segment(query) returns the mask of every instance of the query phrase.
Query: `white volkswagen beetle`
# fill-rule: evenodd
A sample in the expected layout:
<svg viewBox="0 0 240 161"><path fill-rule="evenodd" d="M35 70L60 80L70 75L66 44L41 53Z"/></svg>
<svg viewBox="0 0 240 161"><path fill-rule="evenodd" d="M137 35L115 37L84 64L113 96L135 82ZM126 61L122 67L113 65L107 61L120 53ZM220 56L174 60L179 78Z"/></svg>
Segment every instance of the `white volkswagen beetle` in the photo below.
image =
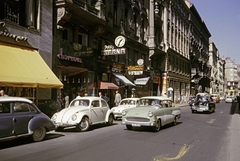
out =
<svg viewBox="0 0 240 161"><path fill-rule="evenodd" d="M113 124L113 119L114 117L112 112L109 107L108 103L106 101L99 97L82 97L73 100L68 107L54 114L51 119L55 125L56 126L56 130L62 130L66 127L73 127L75 126L77 131L87 131L91 125L102 123L106 123L110 125Z"/></svg>
<svg viewBox="0 0 240 161"><path fill-rule="evenodd" d="M122 118L122 111L128 109L137 107L139 104L139 102L140 98L124 98L126 99L122 99L118 106L111 108L112 111L114 115L114 118L115 120L119 118Z"/></svg>

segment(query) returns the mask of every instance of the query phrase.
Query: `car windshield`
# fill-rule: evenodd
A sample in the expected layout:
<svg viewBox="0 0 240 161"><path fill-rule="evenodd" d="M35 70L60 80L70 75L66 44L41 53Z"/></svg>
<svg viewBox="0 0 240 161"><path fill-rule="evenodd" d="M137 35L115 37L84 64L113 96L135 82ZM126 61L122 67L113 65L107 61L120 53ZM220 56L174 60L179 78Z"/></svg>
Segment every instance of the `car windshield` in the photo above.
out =
<svg viewBox="0 0 240 161"><path fill-rule="evenodd" d="M70 105L69 106L69 107L78 106L89 106L89 100L87 99L77 99L73 101L72 101Z"/></svg>
<svg viewBox="0 0 240 161"><path fill-rule="evenodd" d="M136 105L136 101L134 100L122 100L120 103L120 105Z"/></svg>
<svg viewBox="0 0 240 161"><path fill-rule="evenodd" d="M157 99L141 99L140 102L140 106L145 106L149 107L152 106L156 106L161 107L163 102L161 100Z"/></svg>

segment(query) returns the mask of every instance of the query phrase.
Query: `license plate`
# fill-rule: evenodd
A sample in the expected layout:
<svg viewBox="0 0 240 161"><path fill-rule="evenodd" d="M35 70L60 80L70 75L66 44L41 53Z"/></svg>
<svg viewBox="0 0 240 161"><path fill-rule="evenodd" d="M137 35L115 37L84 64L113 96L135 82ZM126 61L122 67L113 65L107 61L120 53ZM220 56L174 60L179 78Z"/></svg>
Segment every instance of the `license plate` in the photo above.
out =
<svg viewBox="0 0 240 161"><path fill-rule="evenodd" d="M132 126L136 127L140 127L142 125L138 124L132 124Z"/></svg>

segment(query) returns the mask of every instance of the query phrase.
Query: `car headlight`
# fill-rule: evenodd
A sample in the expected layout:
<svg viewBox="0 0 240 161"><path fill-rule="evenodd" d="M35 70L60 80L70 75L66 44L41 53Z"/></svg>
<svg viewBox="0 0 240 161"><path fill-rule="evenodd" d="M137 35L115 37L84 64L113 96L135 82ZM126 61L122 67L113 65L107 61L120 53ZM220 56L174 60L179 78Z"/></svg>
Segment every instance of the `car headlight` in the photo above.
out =
<svg viewBox="0 0 240 161"><path fill-rule="evenodd" d="M115 110L116 109L112 109L113 113Z"/></svg>
<svg viewBox="0 0 240 161"><path fill-rule="evenodd" d="M77 115L75 113L72 117L72 121L75 121L77 119Z"/></svg>
<svg viewBox="0 0 240 161"><path fill-rule="evenodd" d="M148 117L152 117L153 115L153 114L150 110L148 113Z"/></svg>
<svg viewBox="0 0 240 161"><path fill-rule="evenodd" d="M54 114L51 119L51 120L55 121L57 118L57 114Z"/></svg>
<svg viewBox="0 0 240 161"><path fill-rule="evenodd" d="M123 116L127 114L126 110L123 110L122 113Z"/></svg>

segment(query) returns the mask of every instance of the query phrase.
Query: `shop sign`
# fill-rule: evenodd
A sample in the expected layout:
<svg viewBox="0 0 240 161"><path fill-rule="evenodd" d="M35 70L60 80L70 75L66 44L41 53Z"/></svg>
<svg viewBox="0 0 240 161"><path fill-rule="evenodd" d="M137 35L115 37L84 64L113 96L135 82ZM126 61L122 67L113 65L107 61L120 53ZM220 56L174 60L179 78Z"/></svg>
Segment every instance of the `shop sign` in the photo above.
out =
<svg viewBox="0 0 240 161"><path fill-rule="evenodd" d="M128 66L128 74L131 75L142 75L143 73L143 68L145 67L138 65L140 66Z"/></svg>
<svg viewBox="0 0 240 161"><path fill-rule="evenodd" d="M120 64L114 63L112 66L112 72L119 73L124 72L124 66Z"/></svg>
<svg viewBox="0 0 240 161"><path fill-rule="evenodd" d="M15 34L10 33L6 30L1 30L0 32L0 36L3 36L8 37L13 39L17 42L23 41L27 41L29 39L27 37L15 35ZM5 22L0 22L0 27L5 27Z"/></svg>
<svg viewBox="0 0 240 161"><path fill-rule="evenodd" d="M102 50L102 55L117 55L126 54L126 48L117 48L115 49L113 45L105 45L104 48L103 52Z"/></svg>
<svg viewBox="0 0 240 161"><path fill-rule="evenodd" d="M142 75L143 73L143 71L128 71L128 74L131 75Z"/></svg>
<svg viewBox="0 0 240 161"><path fill-rule="evenodd" d="M64 49L60 48L60 54L57 55L57 56L59 59L73 62L82 63L82 59L77 57L70 56L66 55L63 54L63 50Z"/></svg>
<svg viewBox="0 0 240 161"><path fill-rule="evenodd" d="M73 47L75 51L74 52L74 56L77 57L94 56L93 55L93 49L91 47L80 45L82 44L75 43L74 42Z"/></svg>
<svg viewBox="0 0 240 161"><path fill-rule="evenodd" d="M128 71L143 71L143 66L139 66L141 65L137 66L128 66Z"/></svg>

